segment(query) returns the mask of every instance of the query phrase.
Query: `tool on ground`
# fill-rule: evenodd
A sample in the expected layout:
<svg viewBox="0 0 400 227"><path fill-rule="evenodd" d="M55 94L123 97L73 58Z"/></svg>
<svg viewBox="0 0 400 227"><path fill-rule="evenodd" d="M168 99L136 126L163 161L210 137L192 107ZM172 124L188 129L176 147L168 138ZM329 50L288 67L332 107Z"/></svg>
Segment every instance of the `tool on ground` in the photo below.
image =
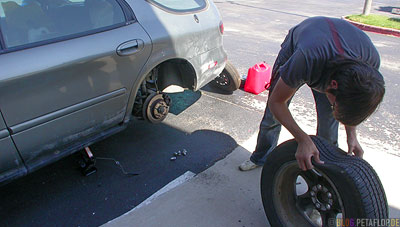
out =
<svg viewBox="0 0 400 227"><path fill-rule="evenodd" d="M81 152L81 156L82 158L79 162L82 174L85 176L89 176L97 171L97 169L95 166L97 160L109 160L114 162L120 169L124 175L133 176L139 175L140 174L125 171L125 170L118 160L112 159L114 158L100 157L95 157L91 151L89 147L85 147Z"/></svg>
<svg viewBox="0 0 400 227"><path fill-rule="evenodd" d="M94 156L89 147L85 147L80 153L81 153L81 158L83 158L79 161L79 165L81 169L81 171L84 176L88 176L96 172L97 170L97 168L95 166L95 160Z"/></svg>
<svg viewBox="0 0 400 227"><path fill-rule="evenodd" d="M178 152L174 152L172 158L171 156L170 160L173 161L177 160L177 157L182 156L186 156L188 151L185 149L181 150L183 151L179 150Z"/></svg>

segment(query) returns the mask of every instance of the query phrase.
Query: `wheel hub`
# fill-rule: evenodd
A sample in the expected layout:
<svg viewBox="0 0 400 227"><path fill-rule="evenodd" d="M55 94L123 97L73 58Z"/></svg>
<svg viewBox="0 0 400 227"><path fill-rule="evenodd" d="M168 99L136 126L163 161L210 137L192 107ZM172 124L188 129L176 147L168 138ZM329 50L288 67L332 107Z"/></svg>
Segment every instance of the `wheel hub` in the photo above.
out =
<svg viewBox="0 0 400 227"><path fill-rule="evenodd" d="M153 110L153 114L154 118L159 119L165 118L165 117L168 113L168 106L164 100L158 100L156 101L158 102L154 103Z"/></svg>
<svg viewBox="0 0 400 227"><path fill-rule="evenodd" d="M171 101L170 97L166 94L154 93L147 97L145 102L143 106L143 118L151 122L152 123L159 123L164 120L169 112L169 109Z"/></svg>
<svg viewBox="0 0 400 227"><path fill-rule="evenodd" d="M328 188L323 185L319 184L312 186L310 193L312 202L317 209L321 211L326 211L330 210L333 204L333 201L332 194L329 190Z"/></svg>
<svg viewBox="0 0 400 227"><path fill-rule="evenodd" d="M229 84L229 80L226 75L225 76L222 72L220 75L219 74L215 80L219 85L223 86L227 86Z"/></svg>

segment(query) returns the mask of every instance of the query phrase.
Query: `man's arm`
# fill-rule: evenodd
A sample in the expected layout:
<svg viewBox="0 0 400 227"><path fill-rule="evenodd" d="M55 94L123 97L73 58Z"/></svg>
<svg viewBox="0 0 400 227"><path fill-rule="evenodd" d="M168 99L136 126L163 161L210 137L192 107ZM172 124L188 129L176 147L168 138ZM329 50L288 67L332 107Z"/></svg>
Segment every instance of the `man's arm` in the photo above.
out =
<svg viewBox="0 0 400 227"><path fill-rule="evenodd" d="M347 136L348 150L348 154L351 155L354 153L354 155L359 157L362 158L364 153L364 152L361 146L358 141L356 133L356 126L346 126L345 124L345 128Z"/></svg>
<svg viewBox="0 0 400 227"><path fill-rule="evenodd" d="M287 101L296 93L296 89L292 88L285 83L280 77L273 91L268 100L268 105L271 111L277 120L293 135L295 139L298 143L298 147L296 153L296 158L298 162L299 166L302 170L312 169L311 157L314 157L315 161L322 164L323 163L319 158L319 152L311 139L298 125L293 118L287 106Z"/></svg>

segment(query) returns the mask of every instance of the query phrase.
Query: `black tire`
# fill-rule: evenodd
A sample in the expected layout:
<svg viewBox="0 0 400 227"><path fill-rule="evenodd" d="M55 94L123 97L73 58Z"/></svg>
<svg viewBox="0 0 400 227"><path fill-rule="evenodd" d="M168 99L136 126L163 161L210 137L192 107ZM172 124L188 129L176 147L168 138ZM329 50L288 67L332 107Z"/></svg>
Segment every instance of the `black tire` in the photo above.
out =
<svg viewBox="0 0 400 227"><path fill-rule="evenodd" d="M268 157L262 171L261 180L261 190L263 206L271 226L346 226L338 224L343 220L353 220L365 218L370 219L388 219L388 206L385 193L377 174L366 161L357 157L348 156L345 152L320 137L311 136L320 153L320 158L325 164L320 165L313 162L314 170L301 171L298 166L295 157L297 142L293 139L278 146ZM304 193L298 193L298 180L303 178L303 184L307 186Z"/></svg>
<svg viewBox="0 0 400 227"><path fill-rule="evenodd" d="M235 90L239 89L239 88L241 84L241 80L240 76L238 72L234 66L230 61L227 61L224 70L209 84L213 87L224 91L231 92L235 91Z"/></svg>

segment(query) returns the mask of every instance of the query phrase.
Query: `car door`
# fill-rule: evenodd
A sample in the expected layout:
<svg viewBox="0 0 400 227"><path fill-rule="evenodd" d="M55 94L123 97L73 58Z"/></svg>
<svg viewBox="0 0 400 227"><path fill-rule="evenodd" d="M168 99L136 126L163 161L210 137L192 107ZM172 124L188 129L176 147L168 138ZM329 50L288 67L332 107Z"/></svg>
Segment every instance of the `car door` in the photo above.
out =
<svg viewBox="0 0 400 227"><path fill-rule="evenodd" d="M0 4L2 40L6 49L0 55L0 104L6 124L12 133L12 137L29 170L39 167L51 160L57 159L72 152L78 143L87 138L109 129L123 121L130 91L139 72L149 57L151 49L151 41L147 34L136 21L132 11L124 1L120 0L9 0Z"/></svg>
<svg viewBox="0 0 400 227"><path fill-rule="evenodd" d="M18 153L10 136L9 132L6 127L4 120L0 113L0 182L3 182L9 179L19 176L26 174L26 169Z"/></svg>

